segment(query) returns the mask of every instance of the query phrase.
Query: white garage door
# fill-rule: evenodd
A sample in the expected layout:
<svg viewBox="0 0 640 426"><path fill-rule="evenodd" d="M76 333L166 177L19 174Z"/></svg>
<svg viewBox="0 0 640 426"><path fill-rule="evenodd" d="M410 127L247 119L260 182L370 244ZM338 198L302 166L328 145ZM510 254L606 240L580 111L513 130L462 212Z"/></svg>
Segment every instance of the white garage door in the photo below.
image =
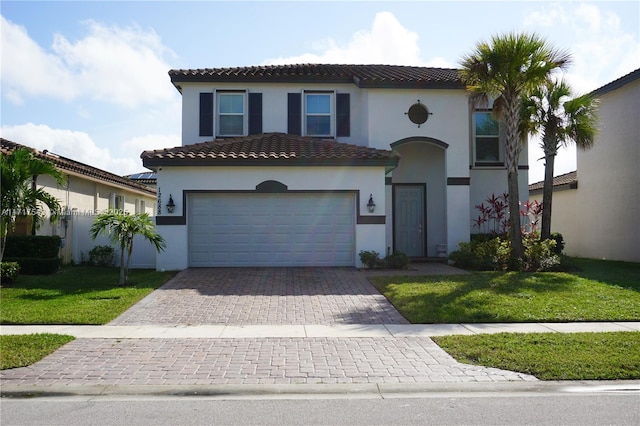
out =
<svg viewBox="0 0 640 426"><path fill-rule="evenodd" d="M192 267L257 266L353 266L355 262L355 217L354 194L314 193L310 194L193 194L189 195L188 217L189 239L189 262Z"/></svg>

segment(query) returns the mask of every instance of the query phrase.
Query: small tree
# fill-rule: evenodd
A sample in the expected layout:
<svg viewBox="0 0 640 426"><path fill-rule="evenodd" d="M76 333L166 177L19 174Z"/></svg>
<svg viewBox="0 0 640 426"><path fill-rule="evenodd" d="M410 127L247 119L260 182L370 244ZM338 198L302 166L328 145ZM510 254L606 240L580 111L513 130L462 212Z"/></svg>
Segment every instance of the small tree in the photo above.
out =
<svg viewBox="0 0 640 426"><path fill-rule="evenodd" d="M37 188L36 180L39 175L49 175L60 185L64 183L64 174L48 161L35 157L32 151L21 146L8 154L0 156L0 164L1 178L0 182L1 192L1 206L2 210L0 226L0 261L3 257L8 231L14 229L17 216L32 216L35 230L43 221L45 214L42 208L43 203L50 211L50 221L55 221L61 209L59 201L53 196L41 188Z"/></svg>
<svg viewBox="0 0 640 426"><path fill-rule="evenodd" d="M121 250L120 257L120 275L118 285L123 286L128 284L129 268L130 260L133 249L133 240L136 235L140 235L153 244L158 252L163 251L166 247L165 240L156 231L153 222L147 213L131 215L117 210L110 210L98 215L90 229L90 235L94 240L100 234L104 234L109 236L110 241L119 246ZM127 254L125 262L125 250Z"/></svg>
<svg viewBox="0 0 640 426"><path fill-rule="evenodd" d="M532 134L541 134L541 141L540 145L544 152L545 172L543 191L543 202L541 239L545 240L551 238L552 203L553 189L554 165L556 156L560 147L574 143L580 149L588 149L592 147L596 131L598 100L588 95L574 97L570 86L562 80L558 81L550 79L544 84L534 89L529 97L524 100L522 121L526 124L528 132Z"/></svg>
<svg viewBox="0 0 640 426"><path fill-rule="evenodd" d="M479 42L471 53L464 56L461 62L461 77L471 95L472 102L477 106L488 103L489 99L495 99L492 105L493 109L505 126L505 164L507 172L509 199L509 234L515 258L521 258L525 255L519 223L518 161L523 144L520 122L520 105L522 96L544 83L553 72L568 65L571 56L567 53L557 50L536 34L512 33L505 35L492 37L490 42Z"/></svg>

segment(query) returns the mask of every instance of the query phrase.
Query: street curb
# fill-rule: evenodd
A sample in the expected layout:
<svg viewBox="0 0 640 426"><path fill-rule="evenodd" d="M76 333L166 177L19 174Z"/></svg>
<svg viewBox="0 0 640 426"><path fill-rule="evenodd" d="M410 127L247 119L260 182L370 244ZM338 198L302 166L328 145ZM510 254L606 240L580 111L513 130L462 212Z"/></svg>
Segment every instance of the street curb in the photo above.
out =
<svg viewBox="0 0 640 426"><path fill-rule="evenodd" d="M425 397L446 393L451 394L467 394L472 393L481 394L505 392L526 394L573 393L624 393L629 392L640 393L640 380L619 381L570 381L474 383L437 383L381 384L368 383L360 384L318 384L210 385L58 385L45 386L25 385L3 385L0 390L0 397L20 399L82 396L87 397L145 396L150 397L201 397L218 399L265 398L312 398L329 397L352 398L382 398Z"/></svg>

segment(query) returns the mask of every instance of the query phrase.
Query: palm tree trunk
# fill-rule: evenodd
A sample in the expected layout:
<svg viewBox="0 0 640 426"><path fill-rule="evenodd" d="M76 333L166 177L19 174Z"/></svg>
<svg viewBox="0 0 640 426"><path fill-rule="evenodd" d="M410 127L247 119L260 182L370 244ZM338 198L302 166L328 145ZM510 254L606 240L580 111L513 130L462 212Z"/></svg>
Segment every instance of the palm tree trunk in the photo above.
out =
<svg viewBox="0 0 640 426"><path fill-rule="evenodd" d="M522 240L522 235L520 223L519 187L518 183L517 170L514 172L510 170L508 173L508 187L509 195L508 199L509 209L509 237L511 242L513 258L522 259L524 255L524 250Z"/></svg>
<svg viewBox="0 0 640 426"><path fill-rule="evenodd" d="M519 156L521 149L520 138L518 130L519 114L519 96L513 94L505 97L506 116L505 119L506 128L505 143L505 161L507 169L508 186L509 224L509 236L512 248L512 256L517 259L522 259L524 255L524 251L520 226L519 184L518 183L518 168Z"/></svg>
<svg viewBox="0 0 640 426"><path fill-rule="evenodd" d="M31 235L34 236L36 235L37 227L36 221L34 215L32 215L31 228ZM33 177L32 175L31 188L34 194L37 188L37 175L34 175Z"/></svg>
<svg viewBox="0 0 640 426"><path fill-rule="evenodd" d="M124 255L125 249L124 245L121 245L120 267L119 281L118 285L121 286L125 286L126 284L125 276L125 272Z"/></svg>
<svg viewBox="0 0 640 426"><path fill-rule="evenodd" d="M132 238L129 245L128 253L126 261L125 274L125 282L128 286L129 280L129 269L131 256L133 248L133 238Z"/></svg>
<svg viewBox="0 0 640 426"><path fill-rule="evenodd" d="M543 208L542 215L541 236L541 240L545 240L551 238L551 221L552 207L553 185L554 164L555 160L555 154L550 153L545 155L545 173L543 189Z"/></svg>

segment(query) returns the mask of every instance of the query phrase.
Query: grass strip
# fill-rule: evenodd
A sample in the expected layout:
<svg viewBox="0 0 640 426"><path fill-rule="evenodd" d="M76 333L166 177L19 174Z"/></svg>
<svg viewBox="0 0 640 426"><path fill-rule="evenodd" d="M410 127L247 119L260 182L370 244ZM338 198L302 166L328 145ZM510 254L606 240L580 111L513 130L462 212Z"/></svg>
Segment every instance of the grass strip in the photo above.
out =
<svg viewBox="0 0 640 426"><path fill-rule="evenodd" d="M42 359L67 343L73 341L74 337L65 335L51 334L31 334L29 335L4 335L0 336L0 369L2 370L21 367L30 365Z"/></svg>
<svg viewBox="0 0 640 426"><path fill-rule="evenodd" d="M132 270L130 274L130 285L125 287L117 287L119 269L115 268L83 267L69 267L49 276L21 275L14 283L0 289L0 324L71 324L80 325L84 324L97 325L104 324L116 318L120 314L171 278L176 272L157 272L153 270Z"/></svg>
<svg viewBox="0 0 640 426"><path fill-rule="evenodd" d="M523 334L505 333L467 336L448 336L434 337L433 340L458 361L464 363L497 368L529 374L543 380L609 380L640 379L640 332L604 332L600 333L539 333Z"/></svg>
<svg viewBox="0 0 640 426"><path fill-rule="evenodd" d="M412 323L506 322L623 321L640 321L640 264L620 262L593 261L574 259L573 263L581 269L574 272L519 273L515 272L475 272L471 274L443 276L406 276L372 277L370 282Z"/></svg>

